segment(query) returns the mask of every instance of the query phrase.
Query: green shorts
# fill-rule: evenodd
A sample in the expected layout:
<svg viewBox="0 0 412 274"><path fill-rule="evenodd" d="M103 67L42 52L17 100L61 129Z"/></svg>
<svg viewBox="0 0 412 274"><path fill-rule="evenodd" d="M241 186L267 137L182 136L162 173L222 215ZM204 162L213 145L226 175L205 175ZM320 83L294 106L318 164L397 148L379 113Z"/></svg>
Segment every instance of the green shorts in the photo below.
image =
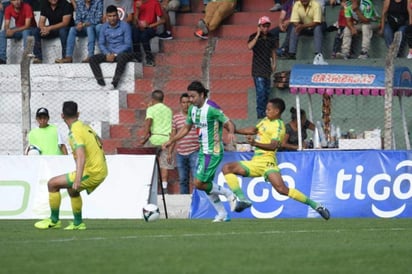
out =
<svg viewBox="0 0 412 274"><path fill-rule="evenodd" d="M255 157L248 161L240 161L239 164L245 169L246 173L246 177L258 177L263 176L266 181L267 181L268 174L275 172L279 173L280 171L275 160L272 158L263 158Z"/></svg>
<svg viewBox="0 0 412 274"><path fill-rule="evenodd" d="M204 183L208 183L213 181L216 171L223 157L223 154L213 155L215 154L209 154L205 155L200 153L199 155L199 159L196 174L196 178L200 181Z"/></svg>

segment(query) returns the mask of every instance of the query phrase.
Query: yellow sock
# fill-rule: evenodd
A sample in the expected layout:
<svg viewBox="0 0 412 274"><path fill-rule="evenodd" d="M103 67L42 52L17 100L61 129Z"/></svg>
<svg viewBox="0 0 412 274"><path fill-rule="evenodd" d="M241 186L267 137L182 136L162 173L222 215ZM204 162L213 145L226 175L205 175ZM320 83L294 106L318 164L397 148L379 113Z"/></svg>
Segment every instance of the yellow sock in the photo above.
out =
<svg viewBox="0 0 412 274"><path fill-rule="evenodd" d="M305 195L298 190L293 188L290 188L289 191L288 196L297 201L301 202L310 206L313 208L316 208L317 205L316 202L315 202L310 199Z"/></svg>
<svg viewBox="0 0 412 274"><path fill-rule="evenodd" d="M76 197L71 197L71 204L74 217L74 225L80 225L78 224L82 223L82 199L80 195Z"/></svg>
<svg viewBox="0 0 412 274"><path fill-rule="evenodd" d="M230 188L240 200L244 198L244 194L241 188L240 188L238 180L236 175L232 173L231 173L224 175L226 181Z"/></svg>
<svg viewBox="0 0 412 274"><path fill-rule="evenodd" d="M49 203L51 211L51 219L55 224L59 219L59 210L61 202L61 197L60 192L49 192Z"/></svg>

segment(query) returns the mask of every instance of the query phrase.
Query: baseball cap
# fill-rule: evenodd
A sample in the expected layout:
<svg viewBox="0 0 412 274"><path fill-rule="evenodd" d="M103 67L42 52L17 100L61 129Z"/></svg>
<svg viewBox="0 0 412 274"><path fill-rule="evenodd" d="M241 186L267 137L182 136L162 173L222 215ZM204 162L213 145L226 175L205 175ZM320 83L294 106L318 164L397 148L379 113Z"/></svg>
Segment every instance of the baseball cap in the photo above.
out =
<svg viewBox="0 0 412 274"><path fill-rule="evenodd" d="M36 117L38 117L42 115L49 117L49 113L47 109L43 107L41 108L39 108L36 112Z"/></svg>
<svg viewBox="0 0 412 274"><path fill-rule="evenodd" d="M261 16L263 17L259 18L258 25L260 25L267 24L267 23L271 24L270 18L267 16Z"/></svg>

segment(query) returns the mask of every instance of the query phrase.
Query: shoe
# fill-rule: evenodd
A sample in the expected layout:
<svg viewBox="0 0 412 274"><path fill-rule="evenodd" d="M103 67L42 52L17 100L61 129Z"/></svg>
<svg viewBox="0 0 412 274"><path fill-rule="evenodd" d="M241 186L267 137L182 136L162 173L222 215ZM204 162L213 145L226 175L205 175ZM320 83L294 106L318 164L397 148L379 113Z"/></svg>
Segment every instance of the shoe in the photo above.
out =
<svg viewBox="0 0 412 274"><path fill-rule="evenodd" d="M158 35L159 39L164 40L172 40L173 38L173 36L172 36L170 31L164 31L164 32Z"/></svg>
<svg viewBox="0 0 412 274"><path fill-rule="evenodd" d="M324 59L322 53L319 53L315 55L313 63L315 65L328 65L328 64Z"/></svg>
<svg viewBox="0 0 412 274"><path fill-rule="evenodd" d="M336 58L338 59L342 59L346 60L350 59L350 58L349 54L346 54L341 52L337 52L336 54Z"/></svg>
<svg viewBox="0 0 412 274"><path fill-rule="evenodd" d="M286 59L292 60L296 60L296 54L294 53L285 53L284 56Z"/></svg>
<svg viewBox="0 0 412 274"><path fill-rule="evenodd" d="M8 63L4 60L0 59L0 64L5 64Z"/></svg>
<svg viewBox="0 0 412 274"><path fill-rule="evenodd" d="M84 222L83 224L83 222L78 225L74 225L73 221L72 223L71 221L70 223L66 228L65 226L64 230L86 230L86 226Z"/></svg>
<svg viewBox="0 0 412 274"><path fill-rule="evenodd" d="M56 58L55 63L71 63L73 62L72 57L63 57L65 58L57 59Z"/></svg>
<svg viewBox="0 0 412 274"><path fill-rule="evenodd" d="M239 200L236 205L235 210L235 212L241 212L246 209L250 207L251 207L252 203L250 200L246 199L242 200Z"/></svg>
<svg viewBox="0 0 412 274"><path fill-rule="evenodd" d="M191 12L191 9L189 5L182 5L178 11L178 12L182 13L186 13Z"/></svg>
<svg viewBox="0 0 412 274"><path fill-rule="evenodd" d="M228 198L228 199L230 207L230 210L233 212L235 210L237 203L237 199L235 195L233 195Z"/></svg>
<svg viewBox="0 0 412 274"><path fill-rule="evenodd" d="M285 57L285 49L283 48L278 48L276 51L277 56L280 57Z"/></svg>
<svg viewBox="0 0 412 274"><path fill-rule="evenodd" d="M105 86L106 85L104 79L98 79L97 82L100 86Z"/></svg>
<svg viewBox="0 0 412 274"><path fill-rule="evenodd" d="M321 204L317 206L315 210L326 220L329 220L330 218L330 213L328 209L322 205Z"/></svg>
<svg viewBox="0 0 412 274"><path fill-rule="evenodd" d="M85 58L83 61L82 59L82 63L89 63L90 59L90 57Z"/></svg>
<svg viewBox="0 0 412 274"><path fill-rule="evenodd" d="M155 67L155 62L152 60L146 60L145 66L151 67Z"/></svg>
<svg viewBox="0 0 412 274"><path fill-rule="evenodd" d="M202 31L203 35L207 35L209 31L207 26L204 20L202 19L200 19L198 23L198 28Z"/></svg>
<svg viewBox="0 0 412 274"><path fill-rule="evenodd" d="M35 228L40 229L47 229L52 228L54 229L61 228L61 222L60 220L55 223L49 218L48 218L41 221L36 222L34 225Z"/></svg>
<svg viewBox="0 0 412 274"><path fill-rule="evenodd" d="M33 64L42 64L42 59L36 58L35 57L32 61Z"/></svg>
<svg viewBox="0 0 412 274"><path fill-rule="evenodd" d="M409 52L407 56L407 59L412 59L412 52Z"/></svg>
<svg viewBox="0 0 412 274"><path fill-rule="evenodd" d="M282 7L281 4L277 3L268 11L273 12L280 11Z"/></svg>
<svg viewBox="0 0 412 274"><path fill-rule="evenodd" d="M217 214L212 222L214 223L223 222L227 222L231 221L231 218L227 215L222 215L218 214L218 216Z"/></svg>
<svg viewBox="0 0 412 274"><path fill-rule="evenodd" d="M208 38L208 36L203 33L202 30L198 29L200 30L197 30L194 34L195 36L200 38L204 40L207 40Z"/></svg>
<svg viewBox="0 0 412 274"><path fill-rule="evenodd" d="M111 83L114 89L116 89L118 85L118 82L116 81L112 81L112 83Z"/></svg>
<svg viewBox="0 0 412 274"><path fill-rule="evenodd" d="M359 54L358 59L368 59L369 57L368 53L365 51L361 51L360 56Z"/></svg>

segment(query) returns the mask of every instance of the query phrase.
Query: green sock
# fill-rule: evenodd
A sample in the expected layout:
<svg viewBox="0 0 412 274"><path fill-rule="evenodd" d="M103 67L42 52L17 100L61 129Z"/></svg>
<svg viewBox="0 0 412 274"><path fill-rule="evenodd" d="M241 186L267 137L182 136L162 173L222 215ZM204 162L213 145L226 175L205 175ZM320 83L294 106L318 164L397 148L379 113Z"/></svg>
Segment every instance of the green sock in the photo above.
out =
<svg viewBox="0 0 412 274"><path fill-rule="evenodd" d="M82 223L82 200L80 195L76 197L71 197L71 202L74 219L74 225L76 225L76 226Z"/></svg>
<svg viewBox="0 0 412 274"><path fill-rule="evenodd" d="M51 219L53 223L57 223L59 219L59 209L61 201L61 197L60 192L49 192L49 203L51 211L51 214L50 219Z"/></svg>

